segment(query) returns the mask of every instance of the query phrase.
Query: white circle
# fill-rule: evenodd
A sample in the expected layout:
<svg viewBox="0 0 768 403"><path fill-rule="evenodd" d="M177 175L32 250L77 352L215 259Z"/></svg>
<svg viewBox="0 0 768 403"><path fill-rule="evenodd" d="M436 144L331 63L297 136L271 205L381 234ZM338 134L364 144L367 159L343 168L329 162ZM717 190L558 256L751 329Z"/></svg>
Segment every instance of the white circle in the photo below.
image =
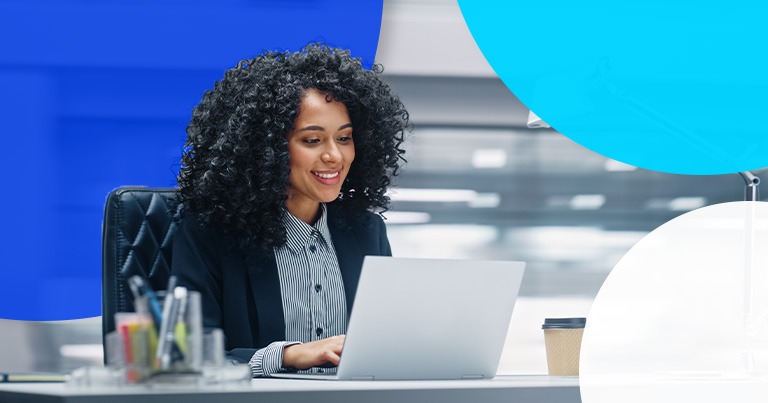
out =
<svg viewBox="0 0 768 403"><path fill-rule="evenodd" d="M636 244L619 262L603 284L590 310L581 350L580 384L583 403L626 402L765 402L768 397L768 202L735 202L710 206L695 210L674 219L653 231Z"/></svg>

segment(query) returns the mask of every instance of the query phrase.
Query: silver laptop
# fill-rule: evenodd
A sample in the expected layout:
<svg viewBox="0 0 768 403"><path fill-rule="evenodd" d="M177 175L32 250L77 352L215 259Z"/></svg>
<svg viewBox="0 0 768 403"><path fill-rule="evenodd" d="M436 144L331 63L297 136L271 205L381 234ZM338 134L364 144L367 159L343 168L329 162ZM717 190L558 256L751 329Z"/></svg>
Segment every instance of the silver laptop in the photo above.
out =
<svg viewBox="0 0 768 403"><path fill-rule="evenodd" d="M286 378L341 380L421 380L444 379L489 379L495 376L524 271L525 262L425 259L370 256L365 258L337 374L274 374L275 377Z"/></svg>

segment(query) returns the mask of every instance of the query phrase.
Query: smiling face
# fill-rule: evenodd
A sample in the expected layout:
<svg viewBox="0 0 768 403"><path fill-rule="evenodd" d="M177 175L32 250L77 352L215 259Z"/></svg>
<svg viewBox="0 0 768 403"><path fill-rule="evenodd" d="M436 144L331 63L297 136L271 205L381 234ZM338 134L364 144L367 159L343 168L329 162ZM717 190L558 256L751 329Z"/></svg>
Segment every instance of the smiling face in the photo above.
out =
<svg viewBox="0 0 768 403"><path fill-rule="evenodd" d="M316 220L320 202L331 202L337 198L355 156L354 142L352 136L352 124L346 107L343 103L326 99L326 95L314 89L306 91L300 102L299 111L292 130L288 134L288 149L290 157L290 167L288 196L286 207L290 213L303 221L311 224Z"/></svg>

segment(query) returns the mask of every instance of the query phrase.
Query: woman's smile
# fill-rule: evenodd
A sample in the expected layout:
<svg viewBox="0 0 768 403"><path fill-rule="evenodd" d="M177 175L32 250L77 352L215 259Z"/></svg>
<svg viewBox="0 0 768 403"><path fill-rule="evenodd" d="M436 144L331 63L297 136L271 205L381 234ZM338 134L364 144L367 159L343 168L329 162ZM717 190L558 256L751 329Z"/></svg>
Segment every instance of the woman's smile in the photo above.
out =
<svg viewBox="0 0 768 403"><path fill-rule="evenodd" d="M339 170L331 172L320 172L314 171L312 172L317 178L321 183L328 185L334 185L338 183L340 178L340 171Z"/></svg>

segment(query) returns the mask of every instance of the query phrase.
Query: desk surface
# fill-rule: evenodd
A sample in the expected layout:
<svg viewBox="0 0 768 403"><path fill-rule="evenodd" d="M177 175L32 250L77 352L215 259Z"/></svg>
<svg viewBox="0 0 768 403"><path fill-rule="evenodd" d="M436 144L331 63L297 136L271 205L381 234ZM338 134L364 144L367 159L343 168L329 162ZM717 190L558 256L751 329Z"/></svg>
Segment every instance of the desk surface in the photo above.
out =
<svg viewBox="0 0 768 403"><path fill-rule="evenodd" d="M136 402L147 403L178 401L189 403L219 401L223 403L232 403L261 401L278 402L309 402L315 403L378 402L392 401L403 402L461 402L480 403L489 402L534 403L550 402L567 403L580 403L578 378L572 377L535 376L499 376L491 380L433 381L333 381L254 379L249 384L234 386L214 386L195 388L174 388L154 389L132 386L112 388L83 388L69 387L60 383L0 384L0 402L79 403L107 402L112 403Z"/></svg>

